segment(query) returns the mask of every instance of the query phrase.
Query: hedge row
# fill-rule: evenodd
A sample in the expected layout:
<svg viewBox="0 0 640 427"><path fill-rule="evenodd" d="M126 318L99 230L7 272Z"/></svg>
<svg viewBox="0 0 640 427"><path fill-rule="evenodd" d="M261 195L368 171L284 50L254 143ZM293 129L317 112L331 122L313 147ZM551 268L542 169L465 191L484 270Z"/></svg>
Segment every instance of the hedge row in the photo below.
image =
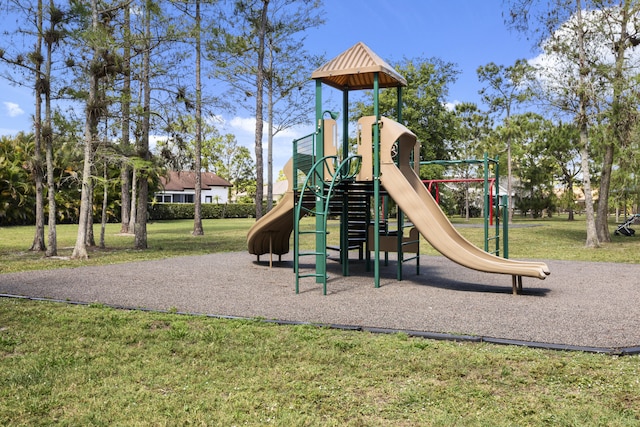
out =
<svg viewBox="0 0 640 427"><path fill-rule="evenodd" d="M208 219L235 218L250 218L255 217L255 204L250 203L217 204L207 203L201 204L201 219ZM194 216L194 203L155 203L148 206L149 220L163 220L192 219ZM266 206L263 206L263 212L266 212Z"/></svg>

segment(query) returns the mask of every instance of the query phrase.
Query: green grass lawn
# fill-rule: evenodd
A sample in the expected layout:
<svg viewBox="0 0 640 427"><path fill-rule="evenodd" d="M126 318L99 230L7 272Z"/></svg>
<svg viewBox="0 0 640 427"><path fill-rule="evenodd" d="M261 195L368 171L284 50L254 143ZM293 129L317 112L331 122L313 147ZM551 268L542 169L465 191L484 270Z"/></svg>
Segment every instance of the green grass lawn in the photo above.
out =
<svg viewBox="0 0 640 427"><path fill-rule="evenodd" d="M280 326L257 321L223 320L192 316L125 311L96 306L73 306L51 303L6 299L0 302L0 425L141 426L205 425L210 426L526 426L636 426L640 424L640 358L635 356L617 357L604 355L536 350L528 348L425 340L400 334L379 335L306 326Z"/></svg>
<svg viewBox="0 0 640 427"><path fill-rule="evenodd" d="M115 425L154 426L170 425L263 426L522 426L640 426L640 357L550 351L486 344L434 341L402 335L378 335L305 326L279 326L258 321L213 319L199 316L117 310L101 306L79 306L0 298L0 425ZM60 258L50 259L28 251L34 232L33 227L0 228L0 268L2 272L114 263L225 251L246 251L246 232L254 220L204 220L205 236L191 236L192 221L159 222L148 225L149 250L133 251L133 236L118 236L119 225L107 227L106 248L92 250L88 261L67 260L75 239L75 226L58 226ZM640 263L640 237L614 237L613 242L597 250L584 248L584 222L554 218L535 221L516 219L516 223L528 226L510 230L510 257ZM482 245L482 228L460 227L461 233L474 243ZM337 225L331 224L329 239L337 237ZM423 253L433 253L424 242Z"/></svg>
<svg viewBox="0 0 640 427"><path fill-rule="evenodd" d="M35 227L0 227L0 273L90 265L101 265L134 261L168 258L177 256L207 254L216 252L245 251L247 232L256 219L220 219L203 221L205 236L192 236L193 220L155 222L148 224L148 250L134 250L134 235L121 235L119 224L107 224L105 235L105 249L90 248L89 260L68 260L74 247L77 231L77 225L57 225L58 247L58 258L47 258L41 253L35 253L28 250L31 245L35 231ZM99 237L99 227L95 226L96 241Z"/></svg>

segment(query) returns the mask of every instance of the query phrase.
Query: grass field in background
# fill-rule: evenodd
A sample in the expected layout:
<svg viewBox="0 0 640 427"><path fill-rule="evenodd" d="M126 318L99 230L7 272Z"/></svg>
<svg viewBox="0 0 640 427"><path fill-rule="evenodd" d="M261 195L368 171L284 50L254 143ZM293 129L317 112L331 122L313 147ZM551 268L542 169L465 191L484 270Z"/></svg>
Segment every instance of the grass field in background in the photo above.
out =
<svg viewBox="0 0 640 427"><path fill-rule="evenodd" d="M133 250L134 240L133 235L120 235L120 224L107 224L105 235L105 249L90 248L90 260L69 260L78 230L76 225L57 225L59 257L46 259L41 253L35 253L28 250L33 240L34 227L0 227L0 273L90 265L99 265L191 255L233 251L246 251L246 234L255 219L217 219L203 221L205 236L192 236L193 220L157 222L148 224L148 250ZM606 262L640 263L640 237L613 236L613 241L598 249L585 249L586 232L583 216L569 223L563 216L538 220L515 218L513 227L509 231L509 257L516 259L526 259L530 258ZM460 233L482 249L484 234L481 219L474 219L469 222L453 217L452 222L457 225ZM336 245L339 238L338 221L331 221L328 228L330 244ZM438 255L423 238L420 251L424 254ZM313 227L313 219L305 218L302 224L303 229ZM312 245L311 238L307 237L302 246ZM99 227L95 226L96 241L99 237ZM615 224L611 223L610 230L615 231Z"/></svg>

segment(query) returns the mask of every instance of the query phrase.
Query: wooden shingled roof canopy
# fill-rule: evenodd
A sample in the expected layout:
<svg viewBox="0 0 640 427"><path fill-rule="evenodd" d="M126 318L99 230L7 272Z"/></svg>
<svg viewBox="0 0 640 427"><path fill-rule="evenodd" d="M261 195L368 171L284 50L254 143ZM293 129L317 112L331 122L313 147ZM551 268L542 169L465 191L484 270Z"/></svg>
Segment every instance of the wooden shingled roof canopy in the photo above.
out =
<svg viewBox="0 0 640 427"><path fill-rule="evenodd" d="M319 79L323 83L343 91L348 90L354 90L373 89L375 72L379 73L379 88L407 86L406 80L367 46L363 42L358 43L335 58L323 65L312 73L312 79Z"/></svg>

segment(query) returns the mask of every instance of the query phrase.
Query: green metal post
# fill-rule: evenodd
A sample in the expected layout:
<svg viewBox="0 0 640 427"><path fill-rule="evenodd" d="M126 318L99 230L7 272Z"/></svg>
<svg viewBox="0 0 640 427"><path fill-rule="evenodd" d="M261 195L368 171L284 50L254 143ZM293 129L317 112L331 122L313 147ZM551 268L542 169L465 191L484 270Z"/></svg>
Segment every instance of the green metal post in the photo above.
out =
<svg viewBox="0 0 640 427"><path fill-rule="evenodd" d="M326 295L326 234L324 218L317 213L324 211L324 204L322 198L316 196L316 208L315 206L316 217L315 221L316 227L315 252L316 250L316 272L318 275L316 278L316 283L324 283L325 289L323 290ZM315 152L315 157L314 161L321 159L324 155L324 127L321 125L322 121L322 84L319 78L316 82L316 122L317 132ZM322 170L318 175L314 170L315 180L322 180L324 175ZM323 182L314 182L317 187L323 185Z"/></svg>
<svg viewBox="0 0 640 427"><path fill-rule="evenodd" d="M349 200L349 194L344 190L342 201L342 209L340 227L340 255L341 259L343 276L349 276L349 251L348 226L349 208L348 204ZM342 136L342 160L346 159L349 155L348 126L348 104L349 100L348 93L348 89L343 91L342 124L343 122Z"/></svg>
<svg viewBox="0 0 640 427"><path fill-rule="evenodd" d="M294 258L294 273L298 271L299 253L298 255L299 239L299 219L294 215L293 233ZM297 153L299 148L297 147L298 141L294 139L293 144L293 158L292 162L293 172L292 180L293 180L292 186L293 186L294 193L297 197L298 184L297 179L298 157ZM296 274L296 293L298 293L298 280ZM296 196L294 199L294 213L295 211L295 204L298 203Z"/></svg>
<svg viewBox="0 0 640 427"><path fill-rule="evenodd" d="M397 208L397 280L400 281L403 279L403 262L404 261L403 248L404 215L399 206ZM398 123L402 123L402 108L401 110L402 102L402 87L397 87L397 119ZM400 145L398 145L398 159L401 159L400 149Z"/></svg>
<svg viewBox="0 0 640 427"><path fill-rule="evenodd" d="M508 216L509 208L508 204L509 198L508 196L503 198L503 219L502 224L503 256L505 259L509 259L508 246L508 229L509 225ZM500 174L499 161L499 156L495 156L495 178L496 193L499 197L499 178Z"/></svg>
<svg viewBox="0 0 640 427"><path fill-rule="evenodd" d="M496 246L496 255L500 257L500 218L499 211L500 207L499 180L498 182L499 172L498 164L499 159L497 156L494 161L495 168L494 177L495 192L496 208L498 211L495 216L495 224Z"/></svg>
<svg viewBox="0 0 640 427"><path fill-rule="evenodd" d="M380 230L380 134L379 123L380 119L379 106L379 72L374 72L374 84L373 88L374 98L374 115L376 119L373 130L373 159L374 201L374 250L375 254L374 269L374 280L376 289L380 286L380 256L379 252L380 248L379 236Z"/></svg>
<svg viewBox="0 0 640 427"><path fill-rule="evenodd" d="M484 154L484 197L485 201L484 218L484 248L485 252L489 252L489 219L490 213L492 209L492 202L489 196L489 186L488 181L489 177L488 156L486 152Z"/></svg>
<svg viewBox="0 0 640 427"><path fill-rule="evenodd" d="M508 205L508 201L509 199L507 195L502 196L503 214L503 240L504 238L503 246L503 256L505 259L509 259L508 248L508 210L509 212Z"/></svg>

